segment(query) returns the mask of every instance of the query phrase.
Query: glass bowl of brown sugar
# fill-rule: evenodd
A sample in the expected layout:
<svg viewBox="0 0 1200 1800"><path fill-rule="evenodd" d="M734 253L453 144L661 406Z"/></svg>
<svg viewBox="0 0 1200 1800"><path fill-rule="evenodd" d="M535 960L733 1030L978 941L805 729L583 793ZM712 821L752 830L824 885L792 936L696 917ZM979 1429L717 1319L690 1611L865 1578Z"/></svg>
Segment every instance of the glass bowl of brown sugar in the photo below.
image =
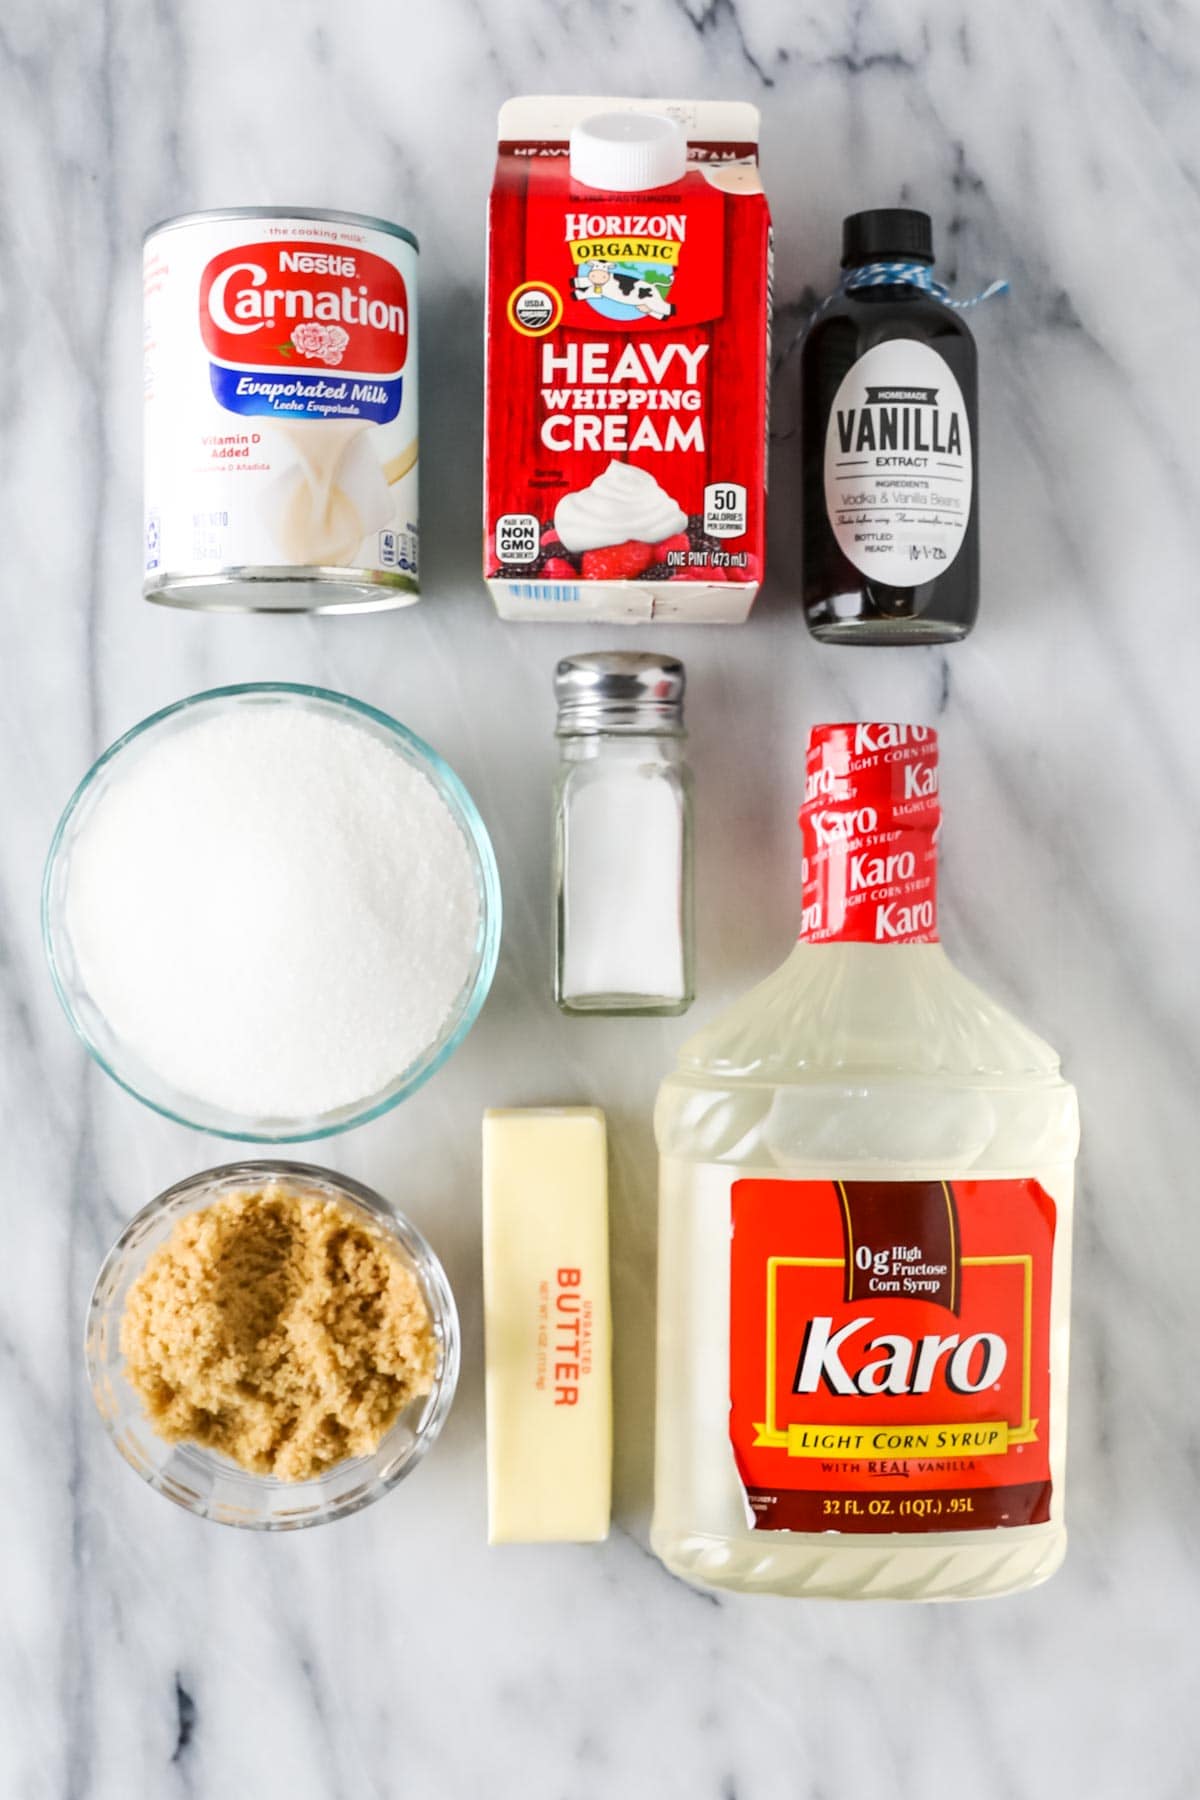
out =
<svg viewBox="0 0 1200 1800"><path fill-rule="evenodd" d="M151 1487L188 1511L220 1523L262 1531L296 1530L347 1516L372 1503L410 1474L437 1440L453 1400L461 1358L457 1309L442 1265L423 1235L370 1188L326 1169L275 1160L239 1162L196 1174L165 1190L130 1221L105 1259L90 1300L84 1344L89 1381L100 1416L122 1456Z"/></svg>

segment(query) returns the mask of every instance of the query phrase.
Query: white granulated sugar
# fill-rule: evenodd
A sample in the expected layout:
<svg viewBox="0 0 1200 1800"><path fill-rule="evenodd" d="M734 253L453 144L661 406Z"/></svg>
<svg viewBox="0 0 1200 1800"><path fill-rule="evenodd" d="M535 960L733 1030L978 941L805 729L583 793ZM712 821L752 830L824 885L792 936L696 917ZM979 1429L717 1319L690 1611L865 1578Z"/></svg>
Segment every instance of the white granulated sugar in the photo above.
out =
<svg viewBox="0 0 1200 1800"><path fill-rule="evenodd" d="M291 703L235 707L148 742L100 801L81 832L70 863L66 921L84 984L118 1038L179 1092L246 1118L305 1119L370 1097L387 1086L436 1040L473 969L480 911L473 862L463 831L429 779L353 720Z"/></svg>

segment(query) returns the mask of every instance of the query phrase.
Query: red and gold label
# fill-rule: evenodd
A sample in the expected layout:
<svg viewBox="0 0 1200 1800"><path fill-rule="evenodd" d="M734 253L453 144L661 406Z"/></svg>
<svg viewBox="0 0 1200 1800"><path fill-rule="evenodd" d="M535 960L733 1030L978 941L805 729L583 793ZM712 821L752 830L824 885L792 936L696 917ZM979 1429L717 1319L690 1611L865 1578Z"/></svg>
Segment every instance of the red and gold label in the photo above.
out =
<svg viewBox="0 0 1200 1800"><path fill-rule="evenodd" d="M756 1529L808 1532L914 1532L983 1529L1041 1523L1049 1519L1050 1303L1055 1204L1034 1179L937 1181L802 1181L742 1179L732 1185L730 1431L734 1455Z"/></svg>

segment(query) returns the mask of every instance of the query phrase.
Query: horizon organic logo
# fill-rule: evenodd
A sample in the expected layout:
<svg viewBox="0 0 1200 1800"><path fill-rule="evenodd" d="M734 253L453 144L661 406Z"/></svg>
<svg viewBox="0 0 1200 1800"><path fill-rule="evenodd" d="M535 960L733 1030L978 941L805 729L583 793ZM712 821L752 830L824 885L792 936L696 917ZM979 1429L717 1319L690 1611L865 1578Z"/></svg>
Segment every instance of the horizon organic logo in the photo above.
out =
<svg viewBox="0 0 1200 1800"><path fill-rule="evenodd" d="M681 242L686 238L687 218L681 214L592 214L580 212L567 214L565 220L565 236L568 241L599 238L644 239Z"/></svg>

